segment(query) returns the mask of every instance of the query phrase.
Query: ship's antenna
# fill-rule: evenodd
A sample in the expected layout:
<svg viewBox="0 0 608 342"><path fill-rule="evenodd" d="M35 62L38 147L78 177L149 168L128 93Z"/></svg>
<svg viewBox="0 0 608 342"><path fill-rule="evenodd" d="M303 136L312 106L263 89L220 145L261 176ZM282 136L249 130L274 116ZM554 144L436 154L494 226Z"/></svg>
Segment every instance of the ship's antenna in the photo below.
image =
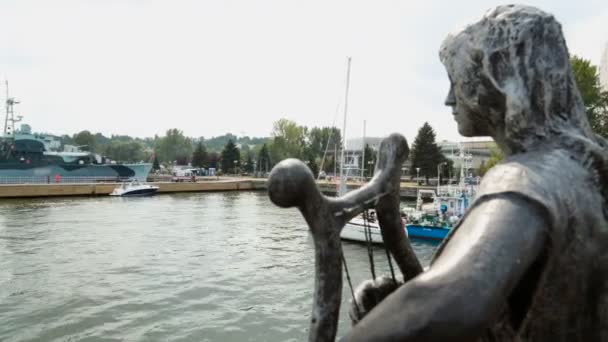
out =
<svg viewBox="0 0 608 342"><path fill-rule="evenodd" d="M9 95L8 80L5 80L6 91L5 110L6 110L4 130L4 134L6 137L7 131L8 120L9 114Z"/></svg>
<svg viewBox="0 0 608 342"><path fill-rule="evenodd" d="M16 120L14 117L14 105L20 103L14 98L10 98L9 93L8 80L5 80L6 92L6 113L4 131L4 136L7 137L12 136L14 139L15 123L21 121L21 116L18 116Z"/></svg>

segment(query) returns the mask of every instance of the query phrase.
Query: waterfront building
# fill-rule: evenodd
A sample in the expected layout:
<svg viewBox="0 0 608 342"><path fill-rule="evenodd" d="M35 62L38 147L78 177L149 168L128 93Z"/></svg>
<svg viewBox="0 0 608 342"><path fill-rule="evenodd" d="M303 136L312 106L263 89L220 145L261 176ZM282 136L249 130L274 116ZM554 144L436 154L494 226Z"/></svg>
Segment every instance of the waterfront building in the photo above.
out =
<svg viewBox="0 0 608 342"><path fill-rule="evenodd" d="M483 140L476 140L460 142L455 142L444 140L438 143L438 145L445 156L454 161L454 168L459 168L463 162L467 162L466 168L468 173L476 174L482 164L487 163L490 157L491 149L497 146L493 140L489 139L485 139ZM459 154L463 152L466 158L461 158Z"/></svg>
<svg viewBox="0 0 608 342"><path fill-rule="evenodd" d="M356 138L347 139L345 153L345 164L355 169L360 169L362 160L362 151L364 147L363 138L360 137ZM376 153L379 149L381 141L385 138L382 137L365 137L365 145L367 145ZM365 156L365 163L369 162L371 156Z"/></svg>
<svg viewBox="0 0 608 342"><path fill-rule="evenodd" d="M466 162L465 168L467 169L467 173L471 173L476 175L481 165L488 162L491 153L491 149L496 147L495 141L488 139L457 142L444 140L437 143L442 153L449 159L453 160L455 168L459 169L462 163ZM347 140L345 154L346 164L355 168L360 168L361 162L363 143L363 138L353 138ZM378 151L381 142L383 138L375 137L366 137L365 142L374 152ZM404 172L407 172L411 166L409 159L403 165ZM462 150L466 158L462 158L459 154ZM327 151L331 154L334 151ZM369 156L365 156L367 161Z"/></svg>

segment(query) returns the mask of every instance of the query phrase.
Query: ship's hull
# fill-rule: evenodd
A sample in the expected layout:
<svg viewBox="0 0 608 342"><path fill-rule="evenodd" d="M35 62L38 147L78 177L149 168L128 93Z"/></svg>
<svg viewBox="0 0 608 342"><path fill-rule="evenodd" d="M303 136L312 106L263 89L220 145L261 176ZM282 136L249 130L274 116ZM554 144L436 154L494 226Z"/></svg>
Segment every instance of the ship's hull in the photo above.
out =
<svg viewBox="0 0 608 342"><path fill-rule="evenodd" d="M77 181L108 181L134 179L145 182L152 167L151 163L129 164L90 164L86 165L70 164L58 164L36 165L24 163L0 163L0 183L13 183L17 182L22 183L56 182Z"/></svg>

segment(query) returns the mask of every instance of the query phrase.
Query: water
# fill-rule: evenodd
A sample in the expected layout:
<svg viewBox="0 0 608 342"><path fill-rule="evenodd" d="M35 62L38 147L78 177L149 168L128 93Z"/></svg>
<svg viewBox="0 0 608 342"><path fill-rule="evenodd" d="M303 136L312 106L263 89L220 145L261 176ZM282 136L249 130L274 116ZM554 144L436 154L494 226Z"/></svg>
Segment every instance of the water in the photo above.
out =
<svg viewBox="0 0 608 342"><path fill-rule="evenodd" d="M306 339L312 301L314 258L312 240L298 210L275 208L263 192L160 195L149 198L78 198L11 200L0 201L0 341L300 341ZM344 242L344 251L355 284L370 277L367 249L364 245ZM416 241L413 246L423 263L427 264L436 246ZM348 288L345 282L339 335L351 326L347 315ZM377 273L389 273L383 250L375 248Z"/></svg>

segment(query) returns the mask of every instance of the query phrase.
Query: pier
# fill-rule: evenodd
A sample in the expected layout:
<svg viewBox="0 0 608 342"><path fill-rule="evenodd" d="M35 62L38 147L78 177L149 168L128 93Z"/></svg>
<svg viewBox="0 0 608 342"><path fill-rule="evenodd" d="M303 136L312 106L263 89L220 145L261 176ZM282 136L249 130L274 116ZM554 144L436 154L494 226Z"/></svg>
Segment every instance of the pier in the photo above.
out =
<svg viewBox="0 0 608 342"><path fill-rule="evenodd" d="M30 184L0 184L0 198L20 198L43 197L72 196L105 196L110 194L121 183L114 183L105 182L101 183L52 183ZM260 178L221 178L216 180L210 180L206 179L195 182L152 182L148 183L159 187L158 193L201 192L238 191L245 191L266 190L266 179ZM422 186L417 187L415 184L407 183L402 183L400 193L402 198L407 199L416 199L418 189L434 189L434 187ZM318 181L317 184L322 192L329 195L334 195L338 192L336 183L324 181ZM348 183L348 189L351 190L360 187L362 183Z"/></svg>

